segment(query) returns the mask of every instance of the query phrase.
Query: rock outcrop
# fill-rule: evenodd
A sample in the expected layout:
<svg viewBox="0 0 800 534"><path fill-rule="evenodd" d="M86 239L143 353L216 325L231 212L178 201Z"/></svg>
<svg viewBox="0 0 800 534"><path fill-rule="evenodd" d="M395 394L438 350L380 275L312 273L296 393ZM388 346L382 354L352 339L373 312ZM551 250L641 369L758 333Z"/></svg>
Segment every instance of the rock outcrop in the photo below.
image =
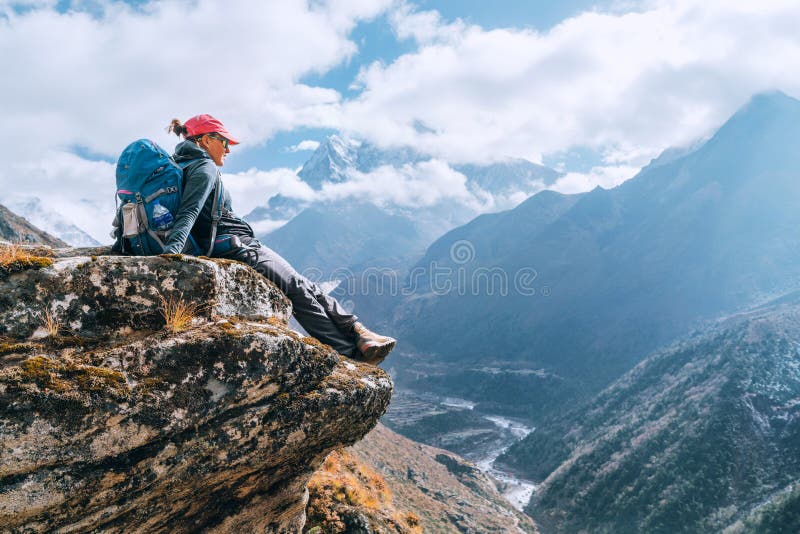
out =
<svg viewBox="0 0 800 534"><path fill-rule="evenodd" d="M388 405L393 384L381 369L341 358L334 350L287 328L291 305L275 287L250 268L238 263L178 256L149 258L86 256L53 259L53 266L13 273L0 280L0 504L0 531L211 532L299 532L304 526L308 479L331 450L355 443L373 427ZM186 315L181 325L174 316L175 310Z"/></svg>
<svg viewBox="0 0 800 534"><path fill-rule="evenodd" d="M518 533L537 533L537 527L531 518L516 510L500 495L494 482L473 464L450 452L412 441L380 424L355 445L331 455L309 484L311 499L309 507L309 534L317 527L320 533L344 532L361 533L375 532L397 534L438 533L478 533L489 532Z"/></svg>

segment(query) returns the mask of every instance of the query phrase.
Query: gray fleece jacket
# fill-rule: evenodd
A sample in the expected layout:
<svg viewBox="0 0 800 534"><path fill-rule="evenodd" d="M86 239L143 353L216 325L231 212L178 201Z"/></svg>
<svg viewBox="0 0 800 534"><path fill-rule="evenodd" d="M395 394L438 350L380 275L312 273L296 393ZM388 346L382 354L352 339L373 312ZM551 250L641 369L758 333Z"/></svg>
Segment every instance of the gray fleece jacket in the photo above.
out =
<svg viewBox="0 0 800 534"><path fill-rule="evenodd" d="M195 160L185 168L183 190L180 207L175 217L175 222L165 245L164 253L180 253L185 250L190 251L187 242L190 232L202 250L208 250L211 234L211 219L214 201L214 191L219 170L207 152L192 141L183 141L177 145L173 158L178 163ZM231 212L231 197L220 182L220 195L223 211Z"/></svg>

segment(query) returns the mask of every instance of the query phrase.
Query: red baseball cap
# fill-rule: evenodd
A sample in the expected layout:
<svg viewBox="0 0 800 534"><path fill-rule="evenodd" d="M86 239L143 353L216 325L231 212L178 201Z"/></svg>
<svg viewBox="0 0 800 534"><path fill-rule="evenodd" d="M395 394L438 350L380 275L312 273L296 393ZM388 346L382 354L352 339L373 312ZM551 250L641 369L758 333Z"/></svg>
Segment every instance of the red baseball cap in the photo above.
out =
<svg viewBox="0 0 800 534"><path fill-rule="evenodd" d="M229 133L221 122L210 115L206 114L202 114L193 117L186 121L184 125L187 130L187 136L191 137L209 133L217 133L228 140L232 146L240 143Z"/></svg>

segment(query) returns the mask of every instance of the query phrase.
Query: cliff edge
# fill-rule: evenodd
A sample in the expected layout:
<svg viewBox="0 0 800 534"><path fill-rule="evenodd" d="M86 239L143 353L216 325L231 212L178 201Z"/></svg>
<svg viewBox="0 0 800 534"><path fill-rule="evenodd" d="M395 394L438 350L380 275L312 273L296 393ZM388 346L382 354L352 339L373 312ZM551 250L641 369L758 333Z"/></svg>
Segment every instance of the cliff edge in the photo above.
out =
<svg viewBox="0 0 800 534"><path fill-rule="evenodd" d="M332 450L355 443L374 426L389 404L393 384L381 369L341 358L334 350L287 328L290 306L280 291L249 267L233 262L177 256L144 258L71 255L0 271L0 530L139 532L300 532L305 522L308 479Z"/></svg>

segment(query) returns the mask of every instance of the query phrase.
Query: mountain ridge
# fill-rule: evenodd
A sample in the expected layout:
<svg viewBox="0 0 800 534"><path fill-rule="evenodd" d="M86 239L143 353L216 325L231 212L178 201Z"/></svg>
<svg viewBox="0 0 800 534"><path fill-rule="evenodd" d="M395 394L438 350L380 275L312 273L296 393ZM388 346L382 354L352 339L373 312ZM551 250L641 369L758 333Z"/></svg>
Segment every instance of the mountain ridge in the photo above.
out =
<svg viewBox="0 0 800 534"><path fill-rule="evenodd" d="M57 247L68 246L65 242L54 236L41 230L22 217L16 214L4 206L0 204L0 239L15 243L39 244Z"/></svg>
<svg viewBox="0 0 800 534"><path fill-rule="evenodd" d="M14 211L34 225L55 236L63 242L70 246L81 247L89 247L100 246L99 242L60 213L48 208L38 197L10 199L9 204Z"/></svg>
<svg viewBox="0 0 800 534"><path fill-rule="evenodd" d="M800 241L793 230L800 225L800 215L788 199L800 197L800 146L800 102L778 93L757 97L721 127L706 143L680 158L650 168L610 191L598 188L580 196L541 230L522 234L515 224L495 225L498 220L514 221L514 211L524 211L523 205L504 215L480 218L446 235L417 264L423 267L434 264L461 273L467 280L488 269L501 269L510 285L523 268L536 273L531 293L510 290L506 298L482 292L437 294L426 288L403 301L393 312L397 335L405 340L410 351L435 353L440 361L449 361L472 365L494 362L507 368L524 367L552 372L575 385L568 392L595 393L636 364L641 357L705 321L796 289L800 273ZM462 239L467 228L474 251L467 263L444 253ZM495 258L488 244L507 239L507 256ZM425 388L431 384L416 380L407 386ZM753 124L762 125L763 131L751 132ZM430 269L421 278L433 277Z"/></svg>
<svg viewBox="0 0 800 534"><path fill-rule="evenodd" d="M679 532L720 531L745 520L766 501L782 494L784 488L800 483L800 466L796 454L800 441L800 350L800 304L795 295L785 301L731 317L708 329L694 334L647 358L586 405L568 414L551 419L501 457L501 461L543 482L527 509L540 524L543 532L571 532L582 530L597 532Z"/></svg>

